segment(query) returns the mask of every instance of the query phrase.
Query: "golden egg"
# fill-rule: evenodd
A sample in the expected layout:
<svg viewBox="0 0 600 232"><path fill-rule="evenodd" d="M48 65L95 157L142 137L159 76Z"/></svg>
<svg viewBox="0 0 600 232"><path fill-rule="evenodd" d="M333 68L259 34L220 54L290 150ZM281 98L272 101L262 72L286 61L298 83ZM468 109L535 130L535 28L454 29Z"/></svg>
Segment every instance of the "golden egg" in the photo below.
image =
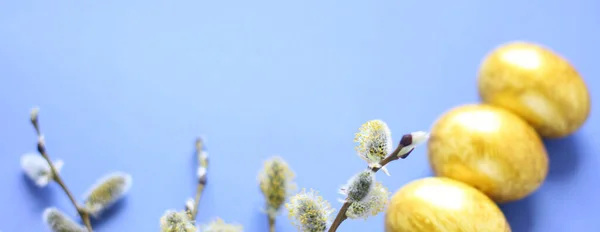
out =
<svg viewBox="0 0 600 232"><path fill-rule="evenodd" d="M513 42L500 46L485 57L481 65L478 76L478 87L480 96L483 102L499 106L510 110L526 120L535 128L542 137L557 138L566 136L574 132L583 125L589 115L591 106L589 93L585 83L580 75L568 61L553 51L540 45L524 42Z"/></svg>
<svg viewBox="0 0 600 232"><path fill-rule="evenodd" d="M385 232L392 232L511 232L510 227L506 220L504 215L494 202L481 192L461 182L442 177L429 177L410 182L395 193L391 200L385 216Z"/></svg>
<svg viewBox="0 0 600 232"><path fill-rule="evenodd" d="M428 143L428 155L430 164L437 175L447 177L464 182L480 190L497 202L508 202L524 198L540 187L548 172L548 159L546 151L541 139L534 129L522 119L510 112L501 108L489 105L481 104L475 104L456 107L443 114L433 125Z"/></svg>

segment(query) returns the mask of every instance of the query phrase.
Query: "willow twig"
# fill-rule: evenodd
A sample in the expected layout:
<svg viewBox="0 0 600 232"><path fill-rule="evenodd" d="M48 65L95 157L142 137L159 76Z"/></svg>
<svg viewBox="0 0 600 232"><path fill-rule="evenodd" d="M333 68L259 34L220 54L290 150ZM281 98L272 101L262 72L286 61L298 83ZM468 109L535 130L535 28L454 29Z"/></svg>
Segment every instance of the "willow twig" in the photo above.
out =
<svg viewBox="0 0 600 232"><path fill-rule="evenodd" d="M197 156L199 164L197 173L198 177L198 184L195 198L194 203L194 207L192 211L192 219L195 220L198 212L199 202L206 184L207 180L206 171L208 167L208 158L205 152L204 153L204 148L202 139L198 138L196 141L196 148Z"/></svg>
<svg viewBox="0 0 600 232"><path fill-rule="evenodd" d="M399 154L404 148L410 146L413 142L411 134L405 134L402 138L397 147L393 152L384 159L380 161L379 166L369 168L374 172L376 172L389 163L395 160L401 159L405 159L414 149L413 147L407 152L403 154ZM346 213L352 203L347 198L339 211L328 231L331 232L335 232L341 224L341 223L347 219Z"/></svg>
<svg viewBox="0 0 600 232"><path fill-rule="evenodd" d="M67 187L48 155L47 153L43 136L40 131L40 128L38 120L38 114L37 109L33 109L31 116L31 122L35 130L38 137L38 142L37 147L38 151L42 156L48 163L52 174L53 180L56 181L63 190L69 199L76 209L88 231L92 232L93 230L91 224L89 213L85 209L79 205L71 192Z"/></svg>
<svg viewBox="0 0 600 232"><path fill-rule="evenodd" d="M199 203L203 190L205 186L205 183L199 183L197 187L196 196L195 195L194 205L195 203L194 208L192 214L193 219L195 220L196 217L198 212Z"/></svg>
<svg viewBox="0 0 600 232"><path fill-rule="evenodd" d="M335 219L330 227L328 231L331 232L335 232L341 224L341 223L347 219L346 213L350 206L351 206L351 202L347 201L345 201L338 213Z"/></svg>
<svg viewBox="0 0 600 232"><path fill-rule="evenodd" d="M269 231L271 232L275 232L275 218L274 218L270 216L268 216L269 226Z"/></svg>

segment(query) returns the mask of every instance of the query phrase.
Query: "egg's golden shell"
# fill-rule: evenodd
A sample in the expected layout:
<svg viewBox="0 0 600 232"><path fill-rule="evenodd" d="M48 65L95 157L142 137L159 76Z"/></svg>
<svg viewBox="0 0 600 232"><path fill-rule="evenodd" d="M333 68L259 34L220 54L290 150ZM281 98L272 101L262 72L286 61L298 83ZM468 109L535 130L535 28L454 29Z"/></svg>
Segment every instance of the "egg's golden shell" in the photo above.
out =
<svg viewBox="0 0 600 232"><path fill-rule="evenodd" d="M409 183L396 192L392 198L385 216L385 232L392 232L507 232L511 231L510 227L501 211L493 201L479 191L463 183L445 177L430 177L417 180Z"/></svg>
<svg viewBox="0 0 600 232"><path fill-rule="evenodd" d="M514 114L501 108L489 105L480 104L476 105L465 105L454 108L444 113L434 124L431 130L431 136L428 142L428 154L430 165L437 175L459 180L480 190L497 202L507 202L522 199L538 189L547 176L549 162L545 148L539 136L533 128L523 120Z"/></svg>
<svg viewBox="0 0 600 232"><path fill-rule="evenodd" d="M535 128L542 137L555 138L567 136L581 127L589 116L591 105L589 92L583 79L571 64L567 60L548 48L533 43L523 42L511 42L498 47L485 57L481 65L478 76L478 84L479 94L483 102L503 107L510 110L526 120Z"/></svg>

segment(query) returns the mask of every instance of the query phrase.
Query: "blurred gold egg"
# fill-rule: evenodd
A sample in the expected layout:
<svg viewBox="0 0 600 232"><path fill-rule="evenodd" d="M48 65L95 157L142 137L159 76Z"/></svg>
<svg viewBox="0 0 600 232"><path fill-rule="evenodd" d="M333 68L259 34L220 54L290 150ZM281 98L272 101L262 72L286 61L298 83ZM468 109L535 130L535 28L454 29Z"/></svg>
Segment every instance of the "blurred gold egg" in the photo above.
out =
<svg viewBox="0 0 600 232"><path fill-rule="evenodd" d="M461 182L442 177L428 177L410 182L395 193L391 200L385 216L385 232L478 232L482 231L489 232L508 232L512 230L506 220L504 215L494 202L481 192Z"/></svg>
<svg viewBox="0 0 600 232"><path fill-rule="evenodd" d="M483 102L499 106L508 109L528 121L542 137L557 138L566 136L574 132L584 124L588 117L591 108L590 97L587 87L581 76L567 60L548 48L533 43L523 42L512 42L498 47L485 57L481 65L478 76L478 87L480 96Z"/></svg>
<svg viewBox="0 0 600 232"><path fill-rule="evenodd" d="M494 200L498 202L507 202L522 199L530 194L540 187L548 172L548 159L546 151L541 139L534 129L522 119L510 112L498 107L482 104L476 105L465 105L454 108L443 114L434 124L431 130L431 136L428 142L428 155L430 164L436 175L447 177L464 182L480 190Z"/></svg>

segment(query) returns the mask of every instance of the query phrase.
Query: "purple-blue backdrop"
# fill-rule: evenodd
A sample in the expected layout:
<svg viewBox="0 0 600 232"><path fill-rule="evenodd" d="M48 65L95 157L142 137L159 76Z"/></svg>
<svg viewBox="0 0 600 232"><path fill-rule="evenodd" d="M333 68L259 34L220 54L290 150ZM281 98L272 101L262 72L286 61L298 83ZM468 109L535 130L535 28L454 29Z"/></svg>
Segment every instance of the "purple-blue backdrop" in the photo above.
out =
<svg viewBox="0 0 600 232"><path fill-rule="evenodd" d="M265 0L243 1L136 0L74 1L0 0L0 146L0 230L4 232L46 231L40 216L45 207L56 206L74 216L75 211L57 185L38 190L24 178L19 166L20 154L35 151L35 135L28 122L29 109L36 105L41 106L41 120L50 156L65 160L64 179L79 199L96 178L110 171L121 170L133 174L134 183L129 196L102 220L94 224L98 231L158 231L160 217L166 209L182 207L186 198L193 196L195 189L193 141L197 135L205 135L211 155L209 184L202 199L199 220L203 224L216 217L243 224L247 231L267 231L267 222L260 210L264 202L257 186L256 176L264 160L273 155L280 155L287 159L296 173L299 186L316 189L339 209L337 188L364 165L353 150L353 134L365 120L378 118L387 121L395 135L417 130L427 130L439 115L455 105L477 102L476 73L482 57L495 46L516 39L535 41L551 47L572 61L584 77L593 96L600 90L599 41L600 3L595 1L369 1L283 1ZM600 181L598 177L600 118L593 111L586 125L573 136L548 144L551 160L550 173L542 188L527 199L502 207L515 232L600 231L598 216ZM391 177L379 177L393 192L413 179L432 175L422 146L409 159L390 165ZM347 221L339 231L383 231L383 215L364 221ZM277 231L295 231L286 216L278 217ZM593 110L600 108L599 101L593 101Z"/></svg>

